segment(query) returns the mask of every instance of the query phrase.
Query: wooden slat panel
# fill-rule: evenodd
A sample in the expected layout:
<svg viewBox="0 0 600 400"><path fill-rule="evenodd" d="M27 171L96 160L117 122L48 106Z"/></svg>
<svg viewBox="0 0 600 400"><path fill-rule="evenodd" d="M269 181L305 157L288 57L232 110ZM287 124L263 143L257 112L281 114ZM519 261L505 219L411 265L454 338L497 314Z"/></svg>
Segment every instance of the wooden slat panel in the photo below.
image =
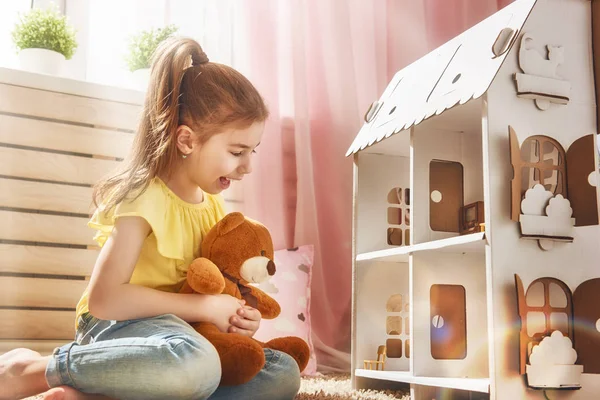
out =
<svg viewBox="0 0 600 400"><path fill-rule="evenodd" d="M0 175L73 183L84 184L93 184L116 169L120 162L75 156L19 149L0 147Z"/></svg>
<svg viewBox="0 0 600 400"><path fill-rule="evenodd" d="M4 84L0 84L0 112L11 113L93 125L98 126L135 130L141 110L140 106L92 98L42 90Z"/></svg>
<svg viewBox="0 0 600 400"><path fill-rule="evenodd" d="M61 340L73 340L75 333L75 311L49 311L27 310L0 310L0 339L38 339Z"/></svg>
<svg viewBox="0 0 600 400"><path fill-rule="evenodd" d="M27 181L15 179L8 179L0 178L0 207L22 208L36 210L55 211L60 212L84 214L90 214L93 212L92 195L92 188L86 187L38 182Z"/></svg>
<svg viewBox="0 0 600 400"><path fill-rule="evenodd" d="M52 308L75 308L82 294L87 286L88 282L82 280L54 279L0 276L0 306L7 307L29 307Z"/></svg>
<svg viewBox="0 0 600 400"><path fill-rule="evenodd" d="M39 246L28 246L8 244L0 244L0 272L5 273L21 273L38 274L57 275L90 276L98 254L98 250L75 249Z"/></svg>
<svg viewBox="0 0 600 400"><path fill-rule="evenodd" d="M93 155L121 158L125 158L131 147L134 135L130 133L86 127L5 115L0 115L0 143L34 147Z"/></svg>
<svg viewBox="0 0 600 400"><path fill-rule="evenodd" d="M72 341L68 340L61 341L49 340L0 340L0 356L5 353L11 350L18 348L26 348L38 352L43 356L51 355L56 347L60 347Z"/></svg>
<svg viewBox="0 0 600 400"><path fill-rule="evenodd" d="M9 240L82 245L91 246L97 245L93 240L94 231L87 227L87 218L47 215L32 213L25 213L0 210L0 239Z"/></svg>

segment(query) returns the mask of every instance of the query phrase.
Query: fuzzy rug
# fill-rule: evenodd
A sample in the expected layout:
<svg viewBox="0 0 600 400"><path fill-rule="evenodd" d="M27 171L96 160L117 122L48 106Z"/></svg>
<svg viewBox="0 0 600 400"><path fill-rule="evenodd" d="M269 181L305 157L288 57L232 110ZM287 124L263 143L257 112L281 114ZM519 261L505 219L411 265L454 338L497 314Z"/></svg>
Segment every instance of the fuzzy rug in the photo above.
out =
<svg viewBox="0 0 600 400"><path fill-rule="evenodd" d="M295 400L392 400L411 400L407 391L399 391L383 390L379 391L369 390L353 390L351 386L349 374L329 374L319 377L303 377L300 390ZM40 399L42 396L33 396L22 400L33 400Z"/></svg>
<svg viewBox="0 0 600 400"><path fill-rule="evenodd" d="M302 379L300 391L295 400L312 400L316 399L329 400L409 400L410 397L407 391L393 391L387 390L383 391L363 390L352 390L349 375L325 375L321 377L306 377Z"/></svg>

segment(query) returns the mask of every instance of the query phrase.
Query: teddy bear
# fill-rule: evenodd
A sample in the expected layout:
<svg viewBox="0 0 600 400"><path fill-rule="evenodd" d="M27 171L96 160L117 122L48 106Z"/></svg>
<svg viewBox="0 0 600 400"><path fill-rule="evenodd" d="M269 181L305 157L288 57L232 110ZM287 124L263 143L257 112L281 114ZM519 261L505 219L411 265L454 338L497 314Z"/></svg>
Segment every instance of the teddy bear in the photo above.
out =
<svg viewBox="0 0 600 400"><path fill-rule="evenodd" d="M201 256L190 264L187 274L187 279L181 290L182 293L227 294L245 300L246 304L259 310L263 319L275 319L281 311L279 304L271 297L261 290L248 283L262 283L276 272L273 243L268 229L260 223L249 218L238 212L231 212L219 221L205 236L201 248ZM276 338L265 343L241 334L221 332L214 324L206 322L192 323L192 327L214 345L220 357L222 373L220 384L226 386L243 384L251 380L263 367L265 363L264 348L282 351L294 358L301 372L306 366L309 359L309 348L305 341L298 337L291 336Z"/></svg>

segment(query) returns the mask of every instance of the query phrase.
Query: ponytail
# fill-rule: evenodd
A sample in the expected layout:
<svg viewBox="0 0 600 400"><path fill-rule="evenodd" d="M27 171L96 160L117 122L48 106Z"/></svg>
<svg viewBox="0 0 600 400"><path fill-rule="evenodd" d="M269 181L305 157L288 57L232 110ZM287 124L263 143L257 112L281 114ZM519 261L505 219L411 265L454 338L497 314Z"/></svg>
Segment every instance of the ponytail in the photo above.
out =
<svg viewBox="0 0 600 400"><path fill-rule="evenodd" d="M210 62L200 45L191 38L169 38L161 43L153 55L151 66L150 81L146 95L141 119L138 126L130 157L124 163L124 167L119 173L100 182L94 188L93 199L96 206L105 201L105 210L109 210L129 197L132 192L139 196L145 190L152 179L163 172L168 172L178 157L175 137L178 126L182 124L190 125L204 140L229 124L248 126L257 121L264 121L268 116L268 111L260 95L251 83L241 74L233 68L220 64Z"/></svg>

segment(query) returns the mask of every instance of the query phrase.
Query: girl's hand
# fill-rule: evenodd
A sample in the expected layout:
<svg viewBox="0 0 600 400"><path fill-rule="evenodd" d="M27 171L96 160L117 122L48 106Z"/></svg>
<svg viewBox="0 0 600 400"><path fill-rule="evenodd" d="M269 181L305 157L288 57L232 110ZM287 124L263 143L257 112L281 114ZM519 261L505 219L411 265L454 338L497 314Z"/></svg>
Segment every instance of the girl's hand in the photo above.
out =
<svg viewBox="0 0 600 400"><path fill-rule="evenodd" d="M260 325L260 321L262 317L260 311L256 309L249 306L244 306L237 310L237 315L231 317L229 321L232 326L228 329L230 333L238 333L249 337L253 337Z"/></svg>
<svg viewBox="0 0 600 400"><path fill-rule="evenodd" d="M245 302L229 295L221 294L212 296L211 295L210 310L210 315L209 322L214 323L221 332L228 332L228 330L231 326L230 321L242 307Z"/></svg>

